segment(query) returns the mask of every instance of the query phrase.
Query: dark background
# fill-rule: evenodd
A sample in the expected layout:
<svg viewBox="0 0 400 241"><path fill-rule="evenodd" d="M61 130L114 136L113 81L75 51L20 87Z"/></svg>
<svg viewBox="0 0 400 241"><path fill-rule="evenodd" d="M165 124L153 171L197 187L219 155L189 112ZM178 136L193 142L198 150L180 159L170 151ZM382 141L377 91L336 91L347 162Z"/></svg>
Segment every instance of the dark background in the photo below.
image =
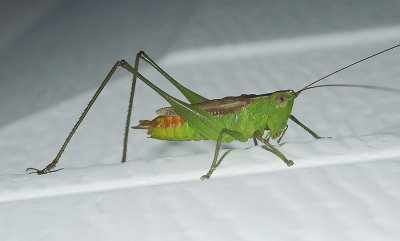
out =
<svg viewBox="0 0 400 241"><path fill-rule="evenodd" d="M395 25L400 22L400 2L396 0L384 1L367 0L355 1L302 0L298 1L285 0L275 1L190 1L182 0L160 1L90 1L86 0L50 1L42 0L38 1L1 1L0 6L0 127L4 125L70 98L90 89L96 88L112 64L121 58L132 59L139 50L145 50L158 60L171 52L210 46L220 46L233 43L245 43L299 36L343 31L347 31Z"/></svg>

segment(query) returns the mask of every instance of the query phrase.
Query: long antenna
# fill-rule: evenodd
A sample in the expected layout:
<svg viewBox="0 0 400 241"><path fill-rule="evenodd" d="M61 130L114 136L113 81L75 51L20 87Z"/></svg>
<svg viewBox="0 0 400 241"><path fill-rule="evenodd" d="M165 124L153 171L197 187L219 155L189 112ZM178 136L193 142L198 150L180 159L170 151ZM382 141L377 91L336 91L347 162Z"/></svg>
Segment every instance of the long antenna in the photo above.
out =
<svg viewBox="0 0 400 241"><path fill-rule="evenodd" d="M378 86L368 85L350 84L326 84L322 85L319 85L307 87L305 90L303 87L302 91L315 88L326 87L350 87L361 88L377 90L392 92L399 94L400 94L400 89L396 89L392 88Z"/></svg>
<svg viewBox="0 0 400 241"><path fill-rule="evenodd" d="M374 57L388 51L398 47L400 46L400 44L394 46L379 52L367 57L357 61L351 64L337 70L317 80L313 82L296 92L297 95L301 93L303 90L308 89L309 89L309 87L320 81L329 77L350 67L357 64Z"/></svg>

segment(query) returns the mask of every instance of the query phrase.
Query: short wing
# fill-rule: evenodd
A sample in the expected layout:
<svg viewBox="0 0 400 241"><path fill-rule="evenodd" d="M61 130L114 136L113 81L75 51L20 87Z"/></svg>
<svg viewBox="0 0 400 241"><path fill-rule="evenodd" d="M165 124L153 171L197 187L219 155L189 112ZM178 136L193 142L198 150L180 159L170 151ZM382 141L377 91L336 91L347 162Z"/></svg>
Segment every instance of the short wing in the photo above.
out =
<svg viewBox="0 0 400 241"><path fill-rule="evenodd" d="M220 99L216 99L194 104L192 105L207 112L216 117L226 115L240 110L250 103L252 98L255 95L241 95L243 96L231 97L227 97ZM156 110L156 114L160 116L172 116L179 115L173 107L165 107L160 109Z"/></svg>

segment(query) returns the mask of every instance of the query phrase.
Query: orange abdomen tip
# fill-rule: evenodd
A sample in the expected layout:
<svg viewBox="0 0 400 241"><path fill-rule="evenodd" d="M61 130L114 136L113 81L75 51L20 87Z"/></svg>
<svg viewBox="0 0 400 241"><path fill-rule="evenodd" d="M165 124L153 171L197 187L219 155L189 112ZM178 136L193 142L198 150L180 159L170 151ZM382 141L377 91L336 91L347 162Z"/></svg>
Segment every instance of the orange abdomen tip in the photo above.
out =
<svg viewBox="0 0 400 241"><path fill-rule="evenodd" d="M179 141L204 140L208 138L206 138L193 128L179 115L171 116L163 115L165 116L159 116L152 120L140 120L138 125L131 128L138 129L148 129L147 134L149 134L151 138L162 140Z"/></svg>
<svg viewBox="0 0 400 241"><path fill-rule="evenodd" d="M141 120L139 121L139 125L135 126L132 126L133 129L142 129L161 128L178 127L183 125L186 121L180 116L159 116L157 117L151 121L147 120Z"/></svg>

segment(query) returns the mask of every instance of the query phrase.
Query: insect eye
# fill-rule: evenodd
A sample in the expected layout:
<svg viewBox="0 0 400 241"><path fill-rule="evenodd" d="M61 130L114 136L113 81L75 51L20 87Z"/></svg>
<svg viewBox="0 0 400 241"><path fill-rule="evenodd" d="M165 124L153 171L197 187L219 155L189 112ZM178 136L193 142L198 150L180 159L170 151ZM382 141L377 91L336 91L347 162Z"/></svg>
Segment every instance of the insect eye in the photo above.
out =
<svg viewBox="0 0 400 241"><path fill-rule="evenodd" d="M277 106L283 108L284 106L285 108L288 102L287 96L283 94L278 94L276 97L276 104Z"/></svg>

